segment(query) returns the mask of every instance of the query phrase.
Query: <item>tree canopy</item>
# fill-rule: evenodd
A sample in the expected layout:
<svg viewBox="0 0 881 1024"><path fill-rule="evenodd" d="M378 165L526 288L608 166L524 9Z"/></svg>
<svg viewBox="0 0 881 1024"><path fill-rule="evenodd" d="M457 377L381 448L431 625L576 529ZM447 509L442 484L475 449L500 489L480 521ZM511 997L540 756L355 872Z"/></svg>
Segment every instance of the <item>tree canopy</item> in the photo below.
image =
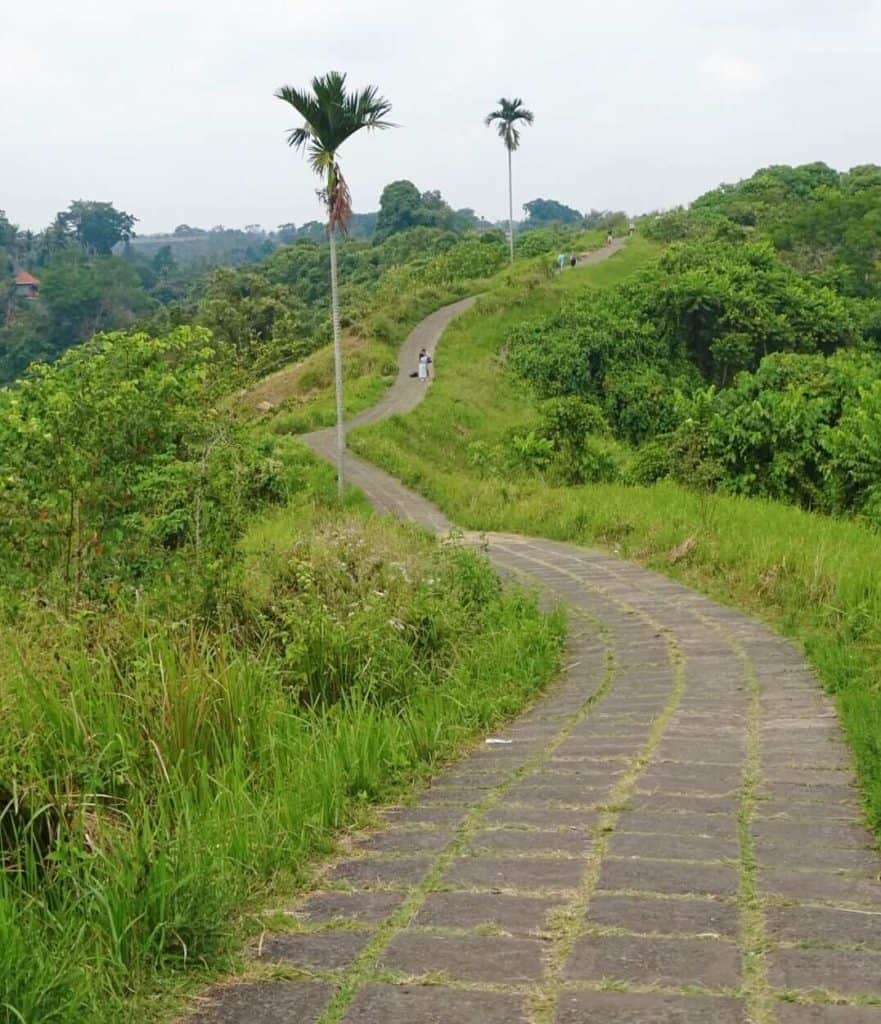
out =
<svg viewBox="0 0 881 1024"><path fill-rule="evenodd" d="M550 199L538 198L523 204L523 208L528 218L526 226L537 224L545 225L551 223L573 224L582 220L582 214L577 210L557 201Z"/></svg>
<svg viewBox="0 0 881 1024"><path fill-rule="evenodd" d="M110 256L114 246L120 242L127 241L133 236L137 218L123 211L118 210L109 202L103 202L76 200L71 203L67 211L59 213L56 220L61 231L66 234L72 234L89 255Z"/></svg>

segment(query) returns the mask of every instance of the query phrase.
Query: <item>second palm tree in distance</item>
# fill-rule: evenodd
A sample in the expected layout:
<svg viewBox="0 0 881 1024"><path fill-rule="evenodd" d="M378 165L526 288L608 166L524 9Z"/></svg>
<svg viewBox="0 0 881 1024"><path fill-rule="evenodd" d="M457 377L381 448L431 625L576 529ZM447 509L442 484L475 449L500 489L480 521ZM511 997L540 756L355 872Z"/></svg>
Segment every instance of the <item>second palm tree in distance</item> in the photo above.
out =
<svg viewBox="0 0 881 1024"><path fill-rule="evenodd" d="M390 102L380 95L376 86L368 86L358 91L347 92L345 73L333 71L312 79L310 92L286 85L277 90L275 96L289 104L303 118L304 124L288 133L288 144L297 149L305 149L313 171L323 179L323 185L318 194L327 210L331 274L331 289L336 401L337 457L338 492L343 493L345 437L343 419L344 415L336 243L336 231L345 232L352 213L350 192L339 163L338 150L347 139L362 129L382 129L394 126L386 118L392 108Z"/></svg>
<svg viewBox="0 0 881 1024"><path fill-rule="evenodd" d="M509 208L509 242L510 262L514 261L513 218L512 157L512 152L519 148L520 137L519 124L531 125L534 121L534 113L523 107L521 98L510 99L501 98L497 109L486 116L485 123L488 127L497 122L497 132L502 139L507 150L508 162Z"/></svg>

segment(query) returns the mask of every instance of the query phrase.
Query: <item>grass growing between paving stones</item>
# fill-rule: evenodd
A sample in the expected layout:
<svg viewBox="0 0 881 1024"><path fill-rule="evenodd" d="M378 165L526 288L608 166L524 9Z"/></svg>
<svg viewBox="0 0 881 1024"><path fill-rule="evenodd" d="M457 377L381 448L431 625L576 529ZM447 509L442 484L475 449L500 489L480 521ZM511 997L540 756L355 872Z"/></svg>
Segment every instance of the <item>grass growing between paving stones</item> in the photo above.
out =
<svg viewBox="0 0 881 1024"><path fill-rule="evenodd" d="M328 850L333 831L362 817L369 804L394 795L478 733L523 708L554 674L559 664L563 625L560 614L541 615L533 598L517 588L503 591L485 559L453 544L441 545L418 531L325 503L320 494L333 488L331 471L316 466L317 491L252 527L241 544L241 569L213 621L185 618L171 627L147 594L142 608L68 625L62 642L38 616L0 654L0 715L4 732L0 780L13 797L0 826L0 1022L111 1022L156 1019L174 1005L181 989L238 963L242 940L257 924L250 911L300 880L310 857Z"/></svg>
<svg viewBox="0 0 881 1024"><path fill-rule="evenodd" d="M417 886L413 887L400 907L390 915L348 969L336 977L338 988L320 1018L319 1024L340 1024L360 986L367 980L398 982L406 979L397 972L382 969L378 965L380 958L393 937L407 927L432 891L440 891L443 873L456 857L462 853L480 826L484 816L519 779L533 771L541 763L549 759L554 750L569 736L576 725L585 718L612 686L615 665L607 658L604 676L596 688L576 711L569 716L554 737L535 755L527 760L499 784L488 789L482 799L472 804L464 821L458 827L452 840L434 860L429 870ZM468 988L468 985L449 977L443 971L419 975L419 983ZM482 983L478 987L482 990L505 990L505 986ZM320 972L309 972L312 976L321 977Z"/></svg>
<svg viewBox="0 0 881 1024"><path fill-rule="evenodd" d="M551 950L546 967L546 976L542 984L532 995L531 1007L534 1024L551 1024L561 988L562 972L578 938L585 933L584 922L588 913L591 898L599 881L600 871L621 810L632 796L639 778L645 770L685 692L685 679L682 658L675 641L659 624L643 613L636 612L654 629L665 636L672 673L671 693L665 706L652 725L645 743L639 753L632 759L612 791L606 806L601 809L601 816L593 831L594 839L578 891L574 899L550 915ZM610 648L607 672L608 689L613 685L615 670L614 654Z"/></svg>
<svg viewBox="0 0 881 1024"><path fill-rule="evenodd" d="M542 282L515 274L450 326L440 344L436 360L437 376L424 402L412 413L351 432L350 445L435 502L462 527L477 530L504 530L600 546L665 573L761 617L782 632L798 640L836 701L855 759L871 826L881 836L881 547L877 533L857 523L821 516L769 501L696 493L668 481L650 487L603 483L574 487L550 486L534 473L513 470L503 477L488 475L473 460L473 441L492 445L537 426L538 416L528 386L507 371L503 355L510 329L559 305L569 293L613 285L652 257L652 247L638 239L606 262Z"/></svg>

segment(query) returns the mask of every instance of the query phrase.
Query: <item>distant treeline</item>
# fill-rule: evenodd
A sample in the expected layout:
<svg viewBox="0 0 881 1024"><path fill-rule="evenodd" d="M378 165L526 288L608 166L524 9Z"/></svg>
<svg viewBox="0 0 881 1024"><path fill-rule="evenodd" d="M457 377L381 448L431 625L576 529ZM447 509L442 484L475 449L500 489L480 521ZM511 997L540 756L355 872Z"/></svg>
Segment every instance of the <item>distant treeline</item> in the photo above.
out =
<svg viewBox="0 0 881 1024"><path fill-rule="evenodd" d="M19 230L0 210L0 386L19 377L31 362L49 361L97 333L130 329L164 330L182 323L205 323L238 337L300 337L289 351L299 351L321 333L319 326L325 322L328 279L325 226L317 221L282 224L270 232L255 224L237 230L220 225L207 229L181 223L168 235L136 236L137 218L108 202L76 200L41 233ZM343 282L364 283L367 266L374 275L421 252L420 259L435 255L469 235L501 238L498 228L468 208L453 210L437 190L421 191L410 181L392 181L382 192L379 211L354 215L341 254ZM218 295L234 280L219 268L258 266L289 246L308 246L276 261L294 268L281 279L272 270L255 276L249 293L241 278L235 278L245 319L235 330L217 320ZM625 215L592 213L586 217L552 200L536 200L525 205L527 216L520 229L565 228L571 231ZM391 238L420 227L438 233L430 244L424 239L382 249ZM24 269L39 280L35 290L16 287L14 274ZM279 300L285 308L284 329L280 330L276 307ZM534 254L542 249L533 245L525 251ZM284 301L278 299L278 289L286 291ZM264 306L257 311L258 294Z"/></svg>

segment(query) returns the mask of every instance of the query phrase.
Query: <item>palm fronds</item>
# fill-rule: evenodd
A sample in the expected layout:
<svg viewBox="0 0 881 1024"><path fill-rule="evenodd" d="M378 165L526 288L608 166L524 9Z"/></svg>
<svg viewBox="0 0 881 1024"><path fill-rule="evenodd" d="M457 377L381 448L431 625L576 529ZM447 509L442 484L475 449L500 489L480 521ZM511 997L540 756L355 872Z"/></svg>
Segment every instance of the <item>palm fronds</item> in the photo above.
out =
<svg viewBox="0 0 881 1024"><path fill-rule="evenodd" d="M376 86L371 85L354 92L346 91L346 74L332 71L312 79L310 92L286 85L276 91L275 96L287 103L304 119L302 126L289 130L287 137L289 146L305 150L312 170L324 178L324 186L318 193L328 210L329 229L338 226L345 230L351 211L351 197L337 158L339 147L360 129L379 130L395 126L386 119L391 109L391 103L380 95Z"/></svg>
<svg viewBox="0 0 881 1024"><path fill-rule="evenodd" d="M517 125L521 123L531 125L534 121L534 113L522 106L522 99L518 98L511 99L501 98L497 109L486 116L485 125L490 126L497 122L497 132L509 151L513 151L519 148L520 132Z"/></svg>

